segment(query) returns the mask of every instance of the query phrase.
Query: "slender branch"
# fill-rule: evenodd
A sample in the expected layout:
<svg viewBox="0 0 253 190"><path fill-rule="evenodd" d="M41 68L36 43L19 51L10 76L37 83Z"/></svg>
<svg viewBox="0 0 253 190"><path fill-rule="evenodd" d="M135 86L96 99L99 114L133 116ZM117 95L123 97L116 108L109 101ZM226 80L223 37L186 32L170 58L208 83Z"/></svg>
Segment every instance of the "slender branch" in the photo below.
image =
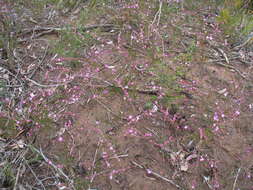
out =
<svg viewBox="0 0 253 190"><path fill-rule="evenodd" d="M28 160L25 160L26 164L35 178L38 182L43 188L45 190L46 190L46 189L42 181L39 180L37 176L33 170L29 165L27 161Z"/></svg>
<svg viewBox="0 0 253 190"><path fill-rule="evenodd" d="M44 85L46 84L41 84L27 77L26 76L26 80L27 80L35 85L40 87L45 88L57 87L62 85L66 85L67 83L54 84Z"/></svg>
<svg viewBox="0 0 253 190"><path fill-rule="evenodd" d="M148 174L151 175L155 176L156 177L165 181L181 190L184 190L184 188L182 188L182 187L178 185L174 182L171 180L167 178L162 176L159 174L155 172L150 169L146 168L140 164L137 163L133 161L131 161L131 163L139 168L144 169L145 169Z"/></svg>
<svg viewBox="0 0 253 190"><path fill-rule="evenodd" d="M233 184L233 190L235 190L236 185L239 175L239 174L241 170L241 168L239 168L236 175L235 180Z"/></svg>
<svg viewBox="0 0 253 190"><path fill-rule="evenodd" d="M225 64L217 62L214 62L215 64L228 68L233 70L237 72L242 78L246 79L246 75L245 77L241 72L241 71L230 65Z"/></svg>
<svg viewBox="0 0 253 190"><path fill-rule="evenodd" d="M16 190L17 188L18 178L19 180L20 169L22 165L20 163L20 167L19 165L17 173L14 186L13 190Z"/></svg>
<svg viewBox="0 0 253 190"><path fill-rule="evenodd" d="M29 78L33 78L39 68L43 63L48 52L49 45L47 45L47 46L44 53L42 58L39 62L37 66L32 72Z"/></svg>

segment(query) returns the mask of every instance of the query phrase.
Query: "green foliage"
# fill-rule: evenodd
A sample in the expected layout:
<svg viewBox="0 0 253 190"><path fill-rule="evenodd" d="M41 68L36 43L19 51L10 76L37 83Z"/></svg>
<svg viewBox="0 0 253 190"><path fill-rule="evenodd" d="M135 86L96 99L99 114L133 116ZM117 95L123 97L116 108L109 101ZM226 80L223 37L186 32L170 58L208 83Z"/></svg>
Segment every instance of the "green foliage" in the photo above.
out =
<svg viewBox="0 0 253 190"><path fill-rule="evenodd" d="M66 95L63 90L60 89L61 88L63 87L58 87L59 89L59 92L55 93L51 96L48 98L47 103L48 104L54 104L64 99L65 97L66 99Z"/></svg>
<svg viewBox="0 0 253 190"><path fill-rule="evenodd" d="M175 94L170 91L167 91L166 93L160 101L159 99L159 103L165 107L170 108L171 108L172 102L174 102L178 99L183 97L179 95L177 95Z"/></svg>
<svg viewBox="0 0 253 190"><path fill-rule="evenodd" d="M245 36L251 33L253 29L253 15L249 14L245 14L245 16L244 14L242 20L244 20L244 24L242 28L241 29L241 35L244 36Z"/></svg>
<svg viewBox="0 0 253 190"><path fill-rule="evenodd" d="M29 6L31 11L32 9L33 13L41 14L43 9L44 8L49 5L51 5L55 6L55 8L59 10L70 9L75 7L77 3L80 3L80 1L74 0L17 0L17 5L22 6Z"/></svg>
<svg viewBox="0 0 253 190"><path fill-rule="evenodd" d="M1 17L0 21L0 25L3 31L1 32L0 33L0 48L3 48L5 52L6 50L6 55L4 56L8 56L4 59L8 59L8 63L12 63L13 57L13 51L14 49L17 45L17 38L14 32L18 33L20 29L20 26L18 22L17 24L13 18L8 16L7 16L5 17Z"/></svg>
<svg viewBox="0 0 253 190"><path fill-rule="evenodd" d="M10 163L6 163L3 167L1 172L0 173L0 177L2 178L1 181L3 181L6 187L12 187L14 184L15 180L15 176L13 170L13 169Z"/></svg>
<svg viewBox="0 0 253 190"><path fill-rule="evenodd" d="M240 37L244 38L246 36L252 31L253 27L253 16L249 11L250 7L252 7L252 1L234 0L225 0L223 1L222 2L222 8L217 19L218 22L221 23L221 26L226 34L231 35L231 37Z"/></svg>
<svg viewBox="0 0 253 190"><path fill-rule="evenodd" d="M229 9L225 8L220 11L220 15L218 16L217 21L222 22L225 24L233 24L232 22L233 20L231 19L233 19Z"/></svg>
<svg viewBox="0 0 253 190"><path fill-rule="evenodd" d="M179 9L179 8L178 4L177 4L167 3L169 4L164 4L166 5L162 6L162 17L164 14L164 17L170 15L172 13L178 13Z"/></svg>
<svg viewBox="0 0 253 190"><path fill-rule="evenodd" d="M109 89L112 95L123 94L123 90L119 87L113 86L112 85Z"/></svg>
<svg viewBox="0 0 253 190"><path fill-rule="evenodd" d="M77 5L75 4L79 2L76 0L54 0L50 3L54 2L52 3L57 4L57 8L61 9L68 8L72 8Z"/></svg>
<svg viewBox="0 0 253 190"><path fill-rule="evenodd" d="M111 4L115 1L111 0L90 0L89 3L89 8L94 8L98 6L104 6L113 5Z"/></svg>
<svg viewBox="0 0 253 190"><path fill-rule="evenodd" d="M38 153L32 145L27 146L29 147L32 153L27 159L27 163L30 165L31 164L35 164L39 163L44 160L44 159L41 154Z"/></svg>
<svg viewBox="0 0 253 190"><path fill-rule="evenodd" d="M177 86L175 82L176 82L177 77L164 62L160 59L154 59L152 67L150 70L155 73L157 77L155 79L156 83L161 86L169 89L173 89L176 85Z"/></svg>
<svg viewBox="0 0 253 190"><path fill-rule="evenodd" d="M186 49L185 53L182 53L175 57L175 61L176 60L180 62L189 62L193 61L193 58L197 50L196 41L194 40L192 41L191 41Z"/></svg>
<svg viewBox="0 0 253 190"><path fill-rule="evenodd" d="M97 42L90 33L83 32L75 33L70 29L72 28L66 28L66 30L61 31L60 34L60 38L56 43L54 47L53 52L58 54L62 56L71 57L77 57L81 56L87 47L91 46L95 43Z"/></svg>
<svg viewBox="0 0 253 190"><path fill-rule="evenodd" d="M82 25L86 24L87 20L88 22L91 17L91 13L92 14L91 10L87 8L84 8L80 11L77 23L78 26L82 26Z"/></svg>
<svg viewBox="0 0 253 190"><path fill-rule="evenodd" d="M189 10L197 10L201 5L200 4L204 1L189 0L185 0L183 4L185 6L183 7ZM209 3L207 1L204 2Z"/></svg>
<svg viewBox="0 0 253 190"><path fill-rule="evenodd" d="M159 101L159 103L166 107L170 107L172 102L182 97L179 93L181 90L180 86L177 83L177 81L178 77L184 75L184 71L182 69L178 69L178 70L179 71L175 72L169 68L169 66L162 60L158 58L154 58L153 61L152 67L150 70L156 75L155 80L156 84L160 86L164 89L165 89L165 95Z"/></svg>
<svg viewBox="0 0 253 190"><path fill-rule="evenodd" d="M74 157L70 156L68 152L68 148L65 144L65 150L67 151L63 152L65 151L61 151L61 155L56 156L58 157L58 162L63 165L67 168L69 169L73 167L74 159L75 161Z"/></svg>
<svg viewBox="0 0 253 190"><path fill-rule="evenodd" d="M149 110L153 108L153 103L151 101L147 101L149 102L146 102L144 106L144 110Z"/></svg>
<svg viewBox="0 0 253 190"><path fill-rule="evenodd" d="M33 121L37 123L42 127L40 128L39 129L39 134L43 134L45 135L45 139L48 138L52 138L53 135L56 129L55 128L55 123L52 119L48 117L48 110L45 109L47 108L41 108L41 111L37 114L33 114L30 116Z"/></svg>
<svg viewBox="0 0 253 190"><path fill-rule="evenodd" d="M15 135L17 132L16 128L15 121L9 119L5 117L0 117L0 130L3 131L3 134L1 134L1 137L7 138L11 138L11 137L15 136Z"/></svg>
<svg viewBox="0 0 253 190"><path fill-rule="evenodd" d="M5 80L1 80L0 78L0 98L2 98L6 96L7 95L6 86L7 84ZM1 101L0 104L1 106Z"/></svg>

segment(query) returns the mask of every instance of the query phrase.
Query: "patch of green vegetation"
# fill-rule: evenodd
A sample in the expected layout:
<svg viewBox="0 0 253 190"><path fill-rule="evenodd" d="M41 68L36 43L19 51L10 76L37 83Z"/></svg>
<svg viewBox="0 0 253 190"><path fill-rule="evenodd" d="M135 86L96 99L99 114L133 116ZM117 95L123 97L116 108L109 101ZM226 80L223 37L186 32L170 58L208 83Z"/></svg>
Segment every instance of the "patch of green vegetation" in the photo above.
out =
<svg viewBox="0 0 253 190"><path fill-rule="evenodd" d="M41 154L38 153L32 145L27 146L30 148L31 152L32 153L28 156L27 156L26 160L27 158L27 163L30 165L34 164L41 163L44 159Z"/></svg>
<svg viewBox="0 0 253 190"><path fill-rule="evenodd" d="M7 163L3 166L1 173L0 171L0 175L2 179L1 180L4 184L4 186L10 188L8 187L13 187L15 181L15 177L12 166L9 162Z"/></svg>
<svg viewBox="0 0 253 190"><path fill-rule="evenodd" d="M201 3L203 3L203 1L190 0L187 0L183 1L183 6L184 8L192 11L193 10L198 10L199 8L200 6L201 8ZM207 2L209 1L204 1L205 4L209 3Z"/></svg>
<svg viewBox="0 0 253 190"><path fill-rule="evenodd" d="M156 76L155 80L157 84L163 87L168 89L175 90L175 92L178 88L179 87L177 83L176 84L177 77L176 73L171 70L166 63L165 63L160 59L154 59L153 62L152 66L150 70L151 71L156 74Z"/></svg>
<svg viewBox="0 0 253 190"><path fill-rule="evenodd" d="M111 5L115 2L112 0L91 0L89 3L89 7L92 8L93 8L97 6L100 6Z"/></svg>
<svg viewBox="0 0 253 190"><path fill-rule="evenodd" d="M147 101L149 102L146 102L144 106L144 110L149 110L153 108L153 103L151 101Z"/></svg>
<svg viewBox="0 0 253 190"><path fill-rule="evenodd" d="M32 19L36 19L38 17L43 16L44 13L43 10L50 5L54 7L58 10L63 13L66 13L76 7L81 3L81 1L73 0L17 0L16 2L17 8L16 6L16 10L22 11L21 7L24 7L29 8L30 12L31 10L34 18Z"/></svg>
<svg viewBox="0 0 253 190"><path fill-rule="evenodd" d="M75 160L74 157L69 155L68 148L66 144L64 148L64 149L59 152L60 155L57 155L57 162L58 162L68 169L70 169L72 172L73 168L73 165Z"/></svg>
<svg viewBox="0 0 253 190"><path fill-rule="evenodd" d="M186 76L186 72L187 72L185 67L181 66L179 66L177 67L175 73L176 71L176 76L180 78L185 78Z"/></svg>
<svg viewBox="0 0 253 190"><path fill-rule="evenodd" d="M64 93L63 89L60 89L64 87L57 87L59 88L59 92L58 93L54 93L53 95L48 98L47 103L48 104L54 104L61 100L64 100L62 99L66 98L66 94Z"/></svg>
<svg viewBox="0 0 253 190"><path fill-rule="evenodd" d="M7 91L6 87L7 83L5 80L0 79L0 98L2 98L6 96L7 96ZM0 107L2 104L2 102L0 102Z"/></svg>
<svg viewBox="0 0 253 190"><path fill-rule="evenodd" d="M248 14L246 15L245 13L242 18L243 21L244 19L244 25L241 29L241 35L244 36L245 36L251 33L253 28L253 16L251 13L250 15Z"/></svg>
<svg viewBox="0 0 253 190"><path fill-rule="evenodd" d="M74 179L74 185L77 190L79 190L88 189L90 182L89 181L84 179L85 178L82 178L78 177Z"/></svg>
<svg viewBox="0 0 253 190"><path fill-rule="evenodd" d="M52 119L48 117L44 117L40 118L36 121L39 123L43 126L46 127L52 127L52 126L54 123L53 119Z"/></svg>
<svg viewBox="0 0 253 190"><path fill-rule="evenodd" d="M52 134L53 135L55 134L51 132L54 130L55 130L55 123L52 119L48 117L48 112L45 107L44 109L43 107L43 110L37 114L33 114L30 116L32 121L35 123L37 123L42 127L40 128L39 129L39 134L44 134L42 135L48 138L52 138Z"/></svg>
<svg viewBox="0 0 253 190"><path fill-rule="evenodd" d="M58 9L62 10L63 9L67 8L71 9L75 7L76 5L77 7L77 3L80 3L80 1L74 0L54 0L50 1L52 0L46 0L49 1L51 3L56 4Z"/></svg>
<svg viewBox="0 0 253 190"><path fill-rule="evenodd" d="M94 13L91 12L93 11L87 8L84 8L80 11L77 22L77 26L81 26L86 24L87 20L88 22L90 18Z"/></svg>
<svg viewBox="0 0 253 190"><path fill-rule="evenodd" d="M239 24L242 18L241 15L234 16L232 12L229 8L223 8L220 12L219 16L217 17L217 21L223 25L224 32L229 35L232 35L235 31L236 26Z"/></svg>
<svg viewBox="0 0 253 190"><path fill-rule="evenodd" d="M162 98L163 99L159 100L159 103L163 105L163 106L168 108L171 109L172 103L181 98L183 98L183 97L182 95L178 95L174 93L172 95L172 93L168 91Z"/></svg>
<svg viewBox="0 0 253 190"><path fill-rule="evenodd" d="M52 51L57 54L61 56L72 57L80 57L83 53L87 47L89 47L93 45L98 42L96 41L90 33L80 31L79 33L74 33L76 32L72 31L71 27L67 27L66 30L61 31L60 34L60 38L56 43ZM75 65L71 65L75 67L80 63L76 63L75 63Z"/></svg>
<svg viewBox="0 0 253 190"><path fill-rule="evenodd" d="M151 110L153 108L154 104L154 102L158 100L158 96L157 95L153 95L149 97L149 98L146 102L143 107L144 110Z"/></svg>
<svg viewBox="0 0 253 190"><path fill-rule="evenodd" d="M123 91L120 87L112 86L109 88L111 95L114 95L121 94L122 96L123 92Z"/></svg>
<svg viewBox="0 0 253 190"><path fill-rule="evenodd" d="M199 133L200 132L196 130L188 136L188 138L195 142L199 142L200 138Z"/></svg>
<svg viewBox="0 0 253 190"><path fill-rule="evenodd" d="M175 57L175 60L182 62L189 62L193 61L194 57L195 54L197 50L196 42L197 41L193 40L191 41L190 41L186 48L185 53L182 53Z"/></svg>
<svg viewBox="0 0 253 190"><path fill-rule="evenodd" d="M78 70L82 68L83 64L82 62L78 61L72 61L67 65L70 67L74 70Z"/></svg>
<svg viewBox="0 0 253 190"><path fill-rule="evenodd" d="M166 3L168 4L164 4L162 7L161 19L168 19L168 15L175 13L178 13L180 9L180 8L179 4L171 3Z"/></svg>
<svg viewBox="0 0 253 190"><path fill-rule="evenodd" d="M221 23L221 26L226 34L231 36L231 40L234 37L238 37L238 36L243 38L248 35L249 35L253 28L253 16L251 11L250 10L250 4L249 6L245 6L244 4L245 2L241 0L231 0L229 1L226 0L222 1L222 8L217 19L218 22Z"/></svg>
<svg viewBox="0 0 253 190"><path fill-rule="evenodd" d="M3 30L4 31L0 32L0 48L2 48L4 53L3 54L3 59L8 59L8 69L13 70L14 70L13 68L15 67L13 51L16 48L17 44L17 37L15 34L19 32L20 28L20 24L15 22L15 20L11 17L5 16L7 17L3 17L4 19L1 18L1 19L0 23ZM16 33L12 32L15 31Z"/></svg>
<svg viewBox="0 0 253 190"><path fill-rule="evenodd" d="M8 138L15 136L17 132L15 121L7 118L5 117L0 117L0 129L2 132L1 137Z"/></svg>
<svg viewBox="0 0 253 190"><path fill-rule="evenodd" d="M214 136L214 134L211 128L207 127L206 127L204 131L206 136L208 139L208 141L212 140Z"/></svg>
<svg viewBox="0 0 253 190"><path fill-rule="evenodd" d="M153 79L157 85L161 87L165 90L164 95L159 101L162 105L169 108L171 106L172 102L183 97L180 93L181 89L177 82L178 78L185 75L185 73L183 69L179 67L178 68L176 72L171 69L163 60L159 55L161 54L161 50L158 48L154 48L156 49L148 49L147 51L152 61L152 66L150 67L150 71L155 74L156 77ZM192 46L189 50L189 51L193 52L193 50Z"/></svg>

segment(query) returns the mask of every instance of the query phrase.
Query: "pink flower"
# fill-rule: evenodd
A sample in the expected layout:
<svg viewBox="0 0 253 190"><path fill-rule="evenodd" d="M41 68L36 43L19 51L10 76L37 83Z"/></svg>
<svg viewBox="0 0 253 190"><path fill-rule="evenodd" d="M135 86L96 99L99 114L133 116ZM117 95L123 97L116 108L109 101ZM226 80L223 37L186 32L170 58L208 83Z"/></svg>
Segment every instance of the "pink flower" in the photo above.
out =
<svg viewBox="0 0 253 190"><path fill-rule="evenodd" d="M219 121L218 113L216 111L214 114L213 120L214 118L214 121Z"/></svg>
<svg viewBox="0 0 253 190"><path fill-rule="evenodd" d="M199 161L202 162L205 160L203 156L200 156L200 157Z"/></svg>
<svg viewBox="0 0 253 190"><path fill-rule="evenodd" d="M237 110L235 113L236 116L240 115L240 111Z"/></svg>
<svg viewBox="0 0 253 190"><path fill-rule="evenodd" d="M146 170L148 174L151 174L153 172L149 169Z"/></svg>
<svg viewBox="0 0 253 190"><path fill-rule="evenodd" d="M59 142L62 142L63 141L63 137L60 136L58 139Z"/></svg>
<svg viewBox="0 0 253 190"><path fill-rule="evenodd" d="M150 133L145 133L144 135L145 137L149 137L154 136Z"/></svg>

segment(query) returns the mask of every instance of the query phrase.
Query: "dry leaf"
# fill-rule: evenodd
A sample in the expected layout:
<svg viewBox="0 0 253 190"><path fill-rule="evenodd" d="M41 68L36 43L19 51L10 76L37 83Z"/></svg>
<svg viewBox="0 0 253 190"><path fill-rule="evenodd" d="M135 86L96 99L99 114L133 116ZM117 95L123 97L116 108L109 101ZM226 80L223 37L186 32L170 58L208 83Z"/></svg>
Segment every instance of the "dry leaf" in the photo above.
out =
<svg viewBox="0 0 253 190"><path fill-rule="evenodd" d="M225 88L223 89L217 92L220 94L223 94L228 90Z"/></svg>

